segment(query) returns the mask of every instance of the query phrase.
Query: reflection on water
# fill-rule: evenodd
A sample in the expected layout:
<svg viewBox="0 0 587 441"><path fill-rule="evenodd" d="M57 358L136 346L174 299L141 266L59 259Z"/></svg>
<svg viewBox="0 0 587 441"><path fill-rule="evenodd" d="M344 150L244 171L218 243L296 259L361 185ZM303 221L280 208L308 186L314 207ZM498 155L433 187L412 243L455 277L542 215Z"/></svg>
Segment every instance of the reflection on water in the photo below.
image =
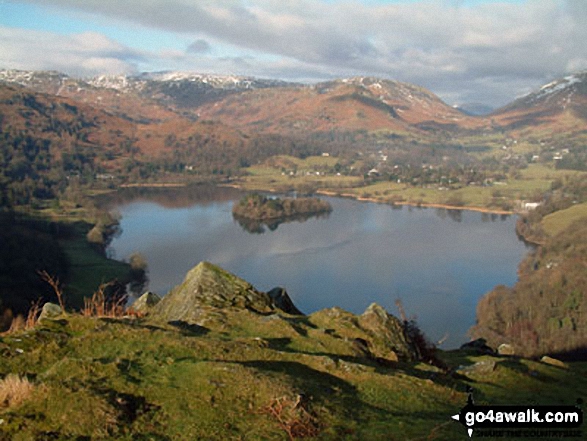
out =
<svg viewBox="0 0 587 441"><path fill-rule="evenodd" d="M285 223L298 222L304 222L309 219L313 218L322 219L322 218L327 219L331 212L325 212L327 213L301 214L281 218L266 220L257 220L246 218L233 214L234 220L246 231L252 234L264 234L267 230L272 231L277 230L278 226Z"/></svg>
<svg viewBox="0 0 587 441"><path fill-rule="evenodd" d="M220 202L232 201L236 198L243 195L240 191L229 187L218 187L206 185L194 185L190 186L168 188L164 187L131 187L115 192L97 196L96 201L99 206L109 208L113 208L131 203L131 202L144 201L154 202L163 207L168 208L184 208L197 204L201 205L214 204Z"/></svg>
<svg viewBox="0 0 587 441"><path fill-rule="evenodd" d="M261 290L267 291L276 286L285 286L299 309L307 313L336 305L355 313L362 313L370 303L377 302L396 315L395 301L400 297L408 315L414 315L432 341L440 340L448 331L449 338L443 347L454 347L466 340L466 331L474 323L476 303L483 294L498 284L515 284L517 265L528 249L515 235L515 217L465 211L408 207L399 208L347 199L327 198L334 210L328 218L313 217L301 222L281 223L278 228L265 228L266 234L252 234L232 218L232 202L241 199L242 193L230 188L217 189L205 187L176 190L158 190L152 194L144 190L131 196L119 193L111 206L122 213L122 234L113 240L110 249L119 259L127 259L134 252L140 252L149 263L149 289L162 295L181 282L188 270L204 259L217 264L247 280Z"/></svg>

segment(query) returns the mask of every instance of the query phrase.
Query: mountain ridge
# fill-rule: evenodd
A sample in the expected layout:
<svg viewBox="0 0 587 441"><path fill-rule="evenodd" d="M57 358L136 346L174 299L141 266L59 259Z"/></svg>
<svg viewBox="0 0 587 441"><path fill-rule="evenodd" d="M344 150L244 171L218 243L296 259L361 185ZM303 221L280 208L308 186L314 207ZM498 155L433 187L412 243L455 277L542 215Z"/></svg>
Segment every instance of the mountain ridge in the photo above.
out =
<svg viewBox="0 0 587 441"><path fill-rule="evenodd" d="M247 133L288 134L306 135L314 132L380 130L426 137L431 134L504 130L523 133L532 128L541 127L553 133L582 131L587 120L587 72L579 72L551 82L535 91L485 115L470 115L467 111L447 104L432 92L420 86L390 79L360 76L306 84L243 76L168 71L121 75L103 75L85 79L72 77L56 71L27 71L0 69L0 83L21 85L39 92L71 98L106 110L111 113L138 123L163 122L179 119L188 121L213 120Z"/></svg>

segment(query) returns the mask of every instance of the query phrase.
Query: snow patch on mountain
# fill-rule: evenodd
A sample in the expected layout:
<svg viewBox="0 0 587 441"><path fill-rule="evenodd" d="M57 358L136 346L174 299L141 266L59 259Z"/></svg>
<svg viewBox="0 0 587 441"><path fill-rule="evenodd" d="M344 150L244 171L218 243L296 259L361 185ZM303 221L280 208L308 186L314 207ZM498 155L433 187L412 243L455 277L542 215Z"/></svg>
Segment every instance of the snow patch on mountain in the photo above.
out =
<svg viewBox="0 0 587 441"><path fill-rule="evenodd" d="M566 101L568 102L570 98L575 92L575 86L586 81L587 81L587 71L567 76L561 79L556 80L544 85L537 91L529 94L521 98L523 100L528 100L529 102L533 102L544 99L548 101L553 97L558 97L561 93L566 94Z"/></svg>

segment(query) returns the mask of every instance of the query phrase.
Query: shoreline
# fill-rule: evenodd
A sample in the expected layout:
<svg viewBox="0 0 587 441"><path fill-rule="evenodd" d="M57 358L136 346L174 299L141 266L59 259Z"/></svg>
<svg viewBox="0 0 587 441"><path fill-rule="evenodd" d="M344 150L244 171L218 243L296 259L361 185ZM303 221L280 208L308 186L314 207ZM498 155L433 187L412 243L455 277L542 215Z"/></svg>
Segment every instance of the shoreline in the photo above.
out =
<svg viewBox="0 0 587 441"><path fill-rule="evenodd" d="M180 188L188 186L186 183L133 183L131 184L120 184L118 188Z"/></svg>
<svg viewBox="0 0 587 441"><path fill-rule="evenodd" d="M363 197L350 193L339 193L328 190L316 190L314 194L333 197L350 198L362 202L372 202L374 203L401 206L406 206L426 208L440 208L450 210L470 211L490 214L505 215L512 215L517 214L513 211L501 210L484 207L468 206L455 206L446 204L430 203L421 203L402 201L388 201L375 198L369 198ZM218 186L233 188L245 191L242 185L236 184L221 184ZM260 190L272 193L279 193L279 191L272 189Z"/></svg>

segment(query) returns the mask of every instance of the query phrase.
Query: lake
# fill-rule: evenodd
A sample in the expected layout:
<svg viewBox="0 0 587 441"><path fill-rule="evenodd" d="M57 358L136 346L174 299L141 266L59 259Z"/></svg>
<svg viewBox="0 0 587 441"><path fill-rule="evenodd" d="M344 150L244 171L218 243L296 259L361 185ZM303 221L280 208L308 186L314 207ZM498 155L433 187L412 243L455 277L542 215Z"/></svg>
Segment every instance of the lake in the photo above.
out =
<svg viewBox="0 0 587 441"><path fill-rule="evenodd" d="M108 199L107 206L120 212L122 232L111 241L108 251L115 259L126 260L134 252L142 253L149 265L149 290L162 295L181 282L188 271L200 261L206 260L220 266L253 284L259 290L266 291L276 286L285 287L297 307L306 313L335 306L360 314L374 301L398 316L396 300L400 299L408 316L414 316L430 340L435 342L449 335L442 348L453 348L468 340L467 331L475 322L475 308L480 297L498 284L513 285L517 279L517 266L529 249L515 234L515 217L467 211L409 207L396 207L341 198L327 198L334 210L329 216L285 223L251 233L232 218L232 203L244 194L231 188L190 187L185 189L159 190L138 189L121 192Z"/></svg>

